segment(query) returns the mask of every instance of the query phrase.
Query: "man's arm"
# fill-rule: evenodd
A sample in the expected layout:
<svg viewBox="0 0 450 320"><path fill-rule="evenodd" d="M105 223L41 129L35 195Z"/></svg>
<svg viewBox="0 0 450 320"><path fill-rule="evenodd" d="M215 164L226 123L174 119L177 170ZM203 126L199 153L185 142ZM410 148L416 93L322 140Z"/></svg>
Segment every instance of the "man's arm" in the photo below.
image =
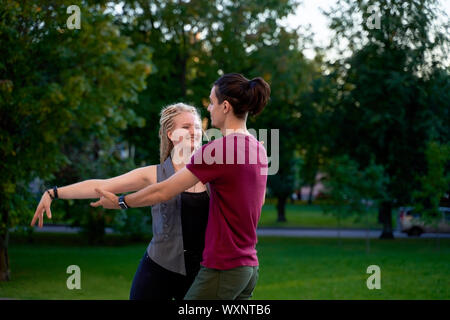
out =
<svg viewBox="0 0 450 320"><path fill-rule="evenodd" d="M166 180L162 182L148 186L136 192L126 196L125 201L128 207L140 207L151 206L157 203L163 202L168 200L199 182L198 178L187 169L183 168ZM96 188L96 192L99 194L100 198L97 202L90 204L94 207L102 206L107 209L120 209L118 202L118 198L115 194L108 191Z"/></svg>
<svg viewBox="0 0 450 320"><path fill-rule="evenodd" d="M187 169L183 168L164 181L144 188L134 193L130 194L125 197L125 201L129 207L140 207L151 206L157 203L164 202L170 199L193 186L199 182L199 179Z"/></svg>

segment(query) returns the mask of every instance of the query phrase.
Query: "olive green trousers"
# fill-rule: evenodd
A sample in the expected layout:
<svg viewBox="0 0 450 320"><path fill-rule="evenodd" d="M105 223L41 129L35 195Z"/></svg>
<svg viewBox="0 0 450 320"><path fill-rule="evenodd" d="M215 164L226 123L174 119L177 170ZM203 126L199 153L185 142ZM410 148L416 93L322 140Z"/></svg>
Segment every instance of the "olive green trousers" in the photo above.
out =
<svg viewBox="0 0 450 320"><path fill-rule="evenodd" d="M227 270L222 270L207 268L202 265L193 283L183 299L188 300L247 300L251 298L259 276L259 266L242 266Z"/></svg>

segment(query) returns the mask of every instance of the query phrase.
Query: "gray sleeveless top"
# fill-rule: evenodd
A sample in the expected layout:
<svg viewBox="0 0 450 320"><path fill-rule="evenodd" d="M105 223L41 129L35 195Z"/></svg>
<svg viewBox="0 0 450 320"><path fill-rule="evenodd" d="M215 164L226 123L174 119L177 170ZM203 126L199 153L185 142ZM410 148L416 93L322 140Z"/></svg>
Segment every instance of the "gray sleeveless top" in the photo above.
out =
<svg viewBox="0 0 450 320"><path fill-rule="evenodd" d="M147 248L147 253L151 259L161 266L170 271L186 275L181 218L181 194L180 194L165 202L156 204L152 206L152 223L153 237ZM174 174L175 172L170 156L161 164L157 165L157 182L164 181ZM206 187L209 195L209 186L207 183Z"/></svg>

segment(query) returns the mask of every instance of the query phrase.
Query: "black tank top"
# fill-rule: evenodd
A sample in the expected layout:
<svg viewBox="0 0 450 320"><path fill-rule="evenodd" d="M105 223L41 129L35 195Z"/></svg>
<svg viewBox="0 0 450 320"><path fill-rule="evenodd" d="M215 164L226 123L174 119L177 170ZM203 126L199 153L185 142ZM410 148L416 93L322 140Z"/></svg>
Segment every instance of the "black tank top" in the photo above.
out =
<svg viewBox="0 0 450 320"><path fill-rule="evenodd" d="M182 224L183 242L184 248L187 252L202 255L205 243L205 234L209 211L209 197L206 191L198 193L188 192L183 192L181 195L181 212Z"/></svg>

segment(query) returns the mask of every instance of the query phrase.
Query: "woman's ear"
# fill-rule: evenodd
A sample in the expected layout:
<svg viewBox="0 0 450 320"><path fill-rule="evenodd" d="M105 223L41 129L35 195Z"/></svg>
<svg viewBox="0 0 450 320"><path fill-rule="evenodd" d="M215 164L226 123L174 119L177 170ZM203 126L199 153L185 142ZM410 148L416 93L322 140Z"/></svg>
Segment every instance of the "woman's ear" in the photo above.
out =
<svg viewBox="0 0 450 320"><path fill-rule="evenodd" d="M171 141L172 141L172 131L168 131L167 134L168 139Z"/></svg>

